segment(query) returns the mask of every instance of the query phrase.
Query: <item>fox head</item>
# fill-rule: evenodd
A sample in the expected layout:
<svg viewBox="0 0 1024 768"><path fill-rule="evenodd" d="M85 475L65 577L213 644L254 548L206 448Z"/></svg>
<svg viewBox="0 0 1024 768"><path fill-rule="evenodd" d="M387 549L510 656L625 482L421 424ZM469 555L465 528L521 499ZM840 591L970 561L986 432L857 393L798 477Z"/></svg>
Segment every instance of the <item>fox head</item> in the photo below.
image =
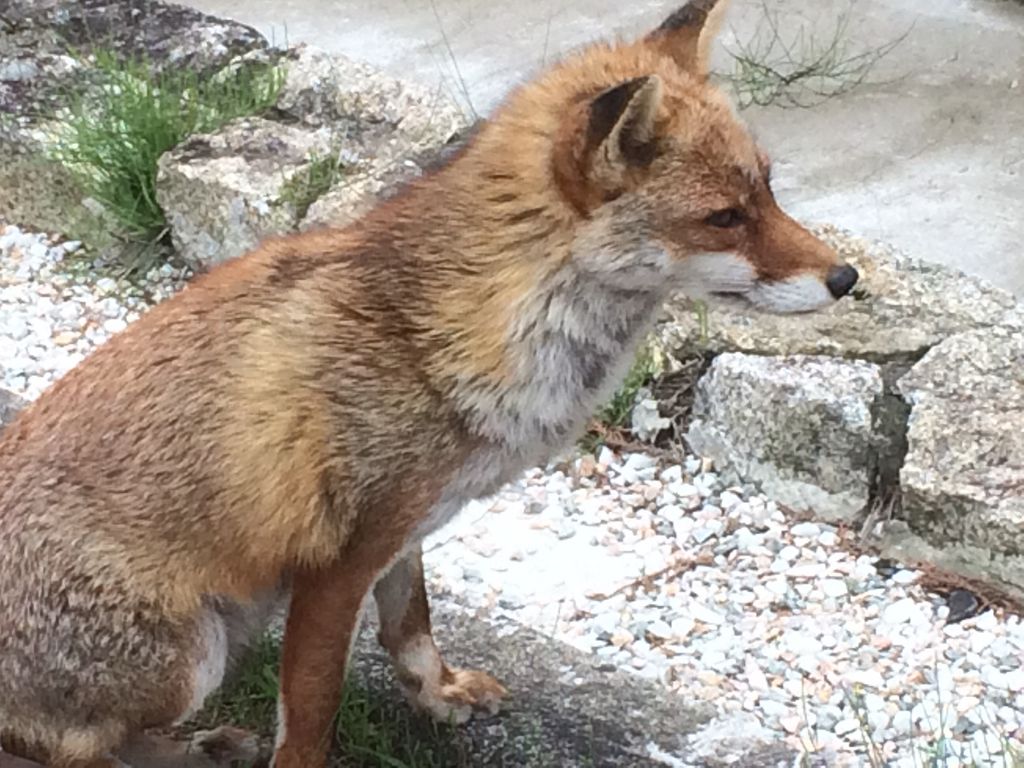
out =
<svg viewBox="0 0 1024 768"><path fill-rule="evenodd" d="M780 209L771 190L771 165L724 95L709 82L709 48L726 0L691 0L646 36L634 42L596 45L577 53L522 90L495 118L518 131L520 147L533 135L544 136L548 177L578 218L571 255L577 267L620 289L670 287L695 297L718 296L740 297L761 310L784 313L816 310L848 294L858 279L856 270L842 262L831 249Z"/></svg>

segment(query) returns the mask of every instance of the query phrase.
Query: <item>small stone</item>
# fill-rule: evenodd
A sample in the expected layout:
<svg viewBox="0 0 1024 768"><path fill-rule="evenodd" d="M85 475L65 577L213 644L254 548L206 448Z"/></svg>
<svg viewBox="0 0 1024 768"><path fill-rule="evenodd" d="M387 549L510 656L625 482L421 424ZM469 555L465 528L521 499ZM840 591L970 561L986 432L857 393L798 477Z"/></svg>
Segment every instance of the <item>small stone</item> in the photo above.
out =
<svg viewBox="0 0 1024 768"><path fill-rule="evenodd" d="M818 538L818 543L825 547L832 547L836 546L839 540L837 534L832 531L823 531Z"/></svg>
<svg viewBox="0 0 1024 768"><path fill-rule="evenodd" d="M610 639L612 645L621 648L632 643L635 639L632 633L625 629L620 627L613 632Z"/></svg>
<svg viewBox="0 0 1024 768"><path fill-rule="evenodd" d="M891 723L893 730L900 736L905 736L910 734L913 726L913 722L910 711L900 710L893 715Z"/></svg>
<svg viewBox="0 0 1024 768"><path fill-rule="evenodd" d="M844 736L856 732L860 729L860 725L859 721L853 718L845 718L836 723L832 730L832 732L838 736Z"/></svg>
<svg viewBox="0 0 1024 768"><path fill-rule="evenodd" d="M842 597L848 595L848 588L845 580L837 579L830 579L826 578L821 581L821 590L827 597L834 598Z"/></svg>
<svg viewBox="0 0 1024 768"><path fill-rule="evenodd" d="M702 525L693 529L690 533L690 537L698 544L703 544L713 537L718 536L724 528L724 523L720 520L710 520Z"/></svg>
<svg viewBox="0 0 1024 768"><path fill-rule="evenodd" d="M891 625L896 625L910 622L915 614L920 612L916 602L911 598L903 598L887 606L882 612L881 618L882 622Z"/></svg>
<svg viewBox="0 0 1024 768"><path fill-rule="evenodd" d="M885 689L885 680L877 669L862 669L852 671L846 675L850 683L862 685L870 689Z"/></svg>
<svg viewBox="0 0 1024 768"><path fill-rule="evenodd" d="M821 531L818 525L808 522L803 522L791 527L790 532L794 537L811 539L816 538L820 535Z"/></svg>
<svg viewBox="0 0 1024 768"><path fill-rule="evenodd" d="M682 483L683 469L679 464L674 464L664 469L659 476L660 480L667 485L674 483Z"/></svg>
<svg viewBox="0 0 1024 768"><path fill-rule="evenodd" d="M778 554L779 559L788 563L796 560L800 556L801 552L799 548L791 545L787 545L780 550Z"/></svg>
<svg viewBox="0 0 1024 768"><path fill-rule="evenodd" d="M695 622L693 618L687 617L681 617L672 621L670 625L673 638L682 639L688 637L695 627Z"/></svg>
<svg viewBox="0 0 1024 768"><path fill-rule="evenodd" d="M660 640L665 640L671 638L673 634L671 626L666 622L659 619L649 624L646 631L650 635Z"/></svg>
<svg viewBox="0 0 1024 768"><path fill-rule="evenodd" d="M771 699L763 699L760 705L761 711L769 717L778 718L786 716L789 711L789 707L785 704Z"/></svg>
<svg viewBox="0 0 1024 768"><path fill-rule="evenodd" d="M902 585L907 585L915 583L919 579L920 575L919 571L909 570L900 570L892 575L891 579L894 583Z"/></svg>
<svg viewBox="0 0 1024 768"><path fill-rule="evenodd" d="M713 610L701 604L695 604L690 611L693 618L697 621L707 624L718 626L725 622L725 617Z"/></svg>
<svg viewBox="0 0 1024 768"><path fill-rule="evenodd" d="M996 629L998 625L998 621L993 611L989 610L977 616L973 622L973 626L977 629L990 632Z"/></svg>
<svg viewBox="0 0 1024 768"><path fill-rule="evenodd" d="M1017 668L1005 673L1004 677L1004 681L1008 689L1013 692L1024 692L1024 668Z"/></svg>
<svg viewBox="0 0 1024 768"><path fill-rule="evenodd" d="M744 670L748 685L754 690L763 691L768 690L769 686L768 680L761 668L753 657L748 655L746 658Z"/></svg>
<svg viewBox="0 0 1024 768"><path fill-rule="evenodd" d="M804 720L800 717L795 715L780 718L780 724L787 733L794 734L798 732L804 724Z"/></svg>

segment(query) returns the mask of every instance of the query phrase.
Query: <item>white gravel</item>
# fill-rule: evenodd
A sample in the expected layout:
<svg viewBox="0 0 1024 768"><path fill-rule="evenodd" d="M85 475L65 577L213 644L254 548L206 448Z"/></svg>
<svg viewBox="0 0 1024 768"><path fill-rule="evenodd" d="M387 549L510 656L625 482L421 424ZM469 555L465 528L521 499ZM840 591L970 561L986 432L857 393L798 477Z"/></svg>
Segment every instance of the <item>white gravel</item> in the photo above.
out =
<svg viewBox="0 0 1024 768"><path fill-rule="evenodd" d="M783 739L801 751L820 754L829 766L868 765L870 749L885 766L1013 766L1013 750L1024 752L1024 624L1018 616L990 612L947 626L944 600L918 586L919 572L900 569L886 578L875 567L876 557L851 554L852 536L827 524L791 520L768 498L741 488L724 488L708 464L692 456L683 465L660 463L643 453L619 456L606 449L599 458L575 458L569 467L535 470L491 500L471 505L455 523L429 539L428 563L433 586L457 604L487 609L515 619L595 654L600 662L660 680L688 700L713 704L723 717L753 714L772 739ZM558 532L569 525L577 532L565 541ZM937 750L946 756L940 763L926 761Z"/></svg>
<svg viewBox="0 0 1024 768"><path fill-rule="evenodd" d="M149 307L180 289L189 275L185 271L166 265L152 271L137 282L103 277L79 256L80 244L22 230L14 226L0 224L0 386L29 399L35 398L54 380L77 364L92 349L126 326Z"/></svg>
<svg viewBox="0 0 1024 768"><path fill-rule="evenodd" d="M435 591L461 607L507 615L594 654L595 664L622 668L662 682L691 702L704 702L717 708L720 717L691 743L695 755L713 751L722 733L757 740L783 739L801 750L822 755L830 766L867 765L873 749L876 763L897 768L1015 765L1010 750L1024 750L1024 626L1018 616L989 612L957 624L945 624L946 606L917 583L920 574L905 569L883 577L873 557L851 554L846 533L822 523L789 520L771 500L748 489L723 487L709 463L696 457L669 464L640 453L619 456L605 448L599 457L576 458L563 467L532 471L493 499L472 504L453 524L428 539L428 571ZM32 399L92 349L184 284L188 274L167 266L152 271L138 284L102 277L72 264L78 245L0 225L0 386Z"/></svg>

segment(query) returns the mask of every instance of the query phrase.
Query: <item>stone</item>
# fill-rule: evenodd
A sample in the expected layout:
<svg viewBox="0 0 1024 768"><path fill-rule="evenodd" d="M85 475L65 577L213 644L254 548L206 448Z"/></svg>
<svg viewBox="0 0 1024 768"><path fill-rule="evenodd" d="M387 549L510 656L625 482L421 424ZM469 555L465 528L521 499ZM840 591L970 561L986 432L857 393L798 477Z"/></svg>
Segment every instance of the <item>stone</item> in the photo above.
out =
<svg viewBox="0 0 1024 768"><path fill-rule="evenodd" d="M410 147L441 145L466 126L466 119L456 104L440 89L394 78L371 65L337 54L329 54L312 46L300 45L286 52L284 59L285 80L278 97L277 108L286 115L313 125L329 124L349 135L357 135L364 142L378 144L380 153L395 156L408 154Z"/></svg>
<svg viewBox="0 0 1024 768"><path fill-rule="evenodd" d="M903 598L886 606L881 615L882 622L891 625L895 625L909 622L913 622L914 615L921 611L914 599L910 598Z"/></svg>
<svg viewBox="0 0 1024 768"><path fill-rule="evenodd" d="M310 46L300 46L287 54L285 81L276 106L285 114L311 125L329 125L336 135L343 136L358 159L358 170L313 203L302 221L303 230L320 226L343 226L366 212L378 198L390 195L405 182L442 163L449 152L459 146L470 123L444 90L396 79L369 65L335 54L328 54Z"/></svg>
<svg viewBox="0 0 1024 768"><path fill-rule="evenodd" d="M935 347L898 382L898 388L911 405L908 436L908 452L900 475L904 518L912 531L939 548L975 548L989 551L994 558L1024 556L1024 332L1012 326L958 334ZM1019 570L1020 583L1024 586L1024 569Z"/></svg>
<svg viewBox="0 0 1024 768"><path fill-rule="evenodd" d="M631 432L638 439L643 442L653 443L658 436L672 425L672 421L660 415L658 401L646 393L642 396L639 395L632 409L630 419Z"/></svg>
<svg viewBox="0 0 1024 768"><path fill-rule="evenodd" d="M206 267L234 258L250 250L267 236L289 232L296 226L303 212L288 192L303 181L302 173L309 169L314 158L334 151L329 130L277 124L261 117L237 118L215 133L194 135L160 158L157 185L157 199L166 214L174 246L183 259L193 268Z"/></svg>
<svg viewBox="0 0 1024 768"><path fill-rule="evenodd" d="M702 765L740 765L747 766L790 765L793 759L790 748L780 743L778 736L765 728L754 714L739 712L720 716L693 735L689 742L690 757L700 759Z"/></svg>
<svg viewBox="0 0 1024 768"><path fill-rule="evenodd" d="M16 414L27 405L26 401L17 395L4 389L0 389L0 431L13 420Z"/></svg>
<svg viewBox="0 0 1024 768"><path fill-rule="evenodd" d="M807 522L802 522L792 526L790 530L791 535L795 537L808 539L815 538L819 535L821 530L819 526L813 523Z"/></svg>
<svg viewBox="0 0 1024 768"><path fill-rule="evenodd" d="M670 370L698 354L732 352L773 355L825 355L882 362L897 360L912 361L953 334L1000 325L1008 316L1019 312L1013 294L960 272L906 256L887 246L868 242L830 225L816 229L818 234L861 273L852 297L816 313L805 315L770 315L729 304L707 306L707 339L702 338L701 327L693 302L681 297L668 304L665 320L658 327L658 348L667 356Z"/></svg>
<svg viewBox="0 0 1024 768"><path fill-rule="evenodd" d="M766 494L795 510L827 520L849 520L858 514L869 501L872 440L872 406L883 390L879 367L871 363L801 355L777 358L726 352L715 359L699 382L687 439L691 451L710 458L744 482L760 483Z"/></svg>
<svg viewBox="0 0 1024 768"><path fill-rule="evenodd" d="M845 581L838 579L823 579L821 583L822 592L828 597L833 598L839 598L848 595L848 587Z"/></svg>

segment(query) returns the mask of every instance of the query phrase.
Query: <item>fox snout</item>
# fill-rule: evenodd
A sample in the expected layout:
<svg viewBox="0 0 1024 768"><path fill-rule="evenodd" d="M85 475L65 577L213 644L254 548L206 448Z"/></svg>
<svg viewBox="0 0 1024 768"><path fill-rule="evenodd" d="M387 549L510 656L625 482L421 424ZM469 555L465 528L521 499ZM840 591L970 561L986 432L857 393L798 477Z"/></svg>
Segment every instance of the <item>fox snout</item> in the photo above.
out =
<svg viewBox="0 0 1024 768"><path fill-rule="evenodd" d="M854 267L840 260L834 250L776 206L772 200L764 217L751 230L745 247L739 248L739 253L748 261L754 282L746 292L737 291L758 309L776 313L808 312L823 308L848 295L857 283L860 275Z"/></svg>
<svg viewBox="0 0 1024 768"><path fill-rule="evenodd" d="M858 270L841 260L829 246L783 212L770 200L768 206L756 216L747 217L742 225L732 224L731 241L716 243L700 253L682 256L679 261L678 276L682 290L693 298L738 299L759 310L774 313L791 313L810 312L826 307L849 294L859 279Z"/></svg>
<svg viewBox="0 0 1024 768"><path fill-rule="evenodd" d="M848 264L840 263L829 268L823 276L811 272L776 280L757 279L748 292L736 292L757 308L772 313L790 313L811 312L828 306L850 293L860 277L857 270Z"/></svg>

